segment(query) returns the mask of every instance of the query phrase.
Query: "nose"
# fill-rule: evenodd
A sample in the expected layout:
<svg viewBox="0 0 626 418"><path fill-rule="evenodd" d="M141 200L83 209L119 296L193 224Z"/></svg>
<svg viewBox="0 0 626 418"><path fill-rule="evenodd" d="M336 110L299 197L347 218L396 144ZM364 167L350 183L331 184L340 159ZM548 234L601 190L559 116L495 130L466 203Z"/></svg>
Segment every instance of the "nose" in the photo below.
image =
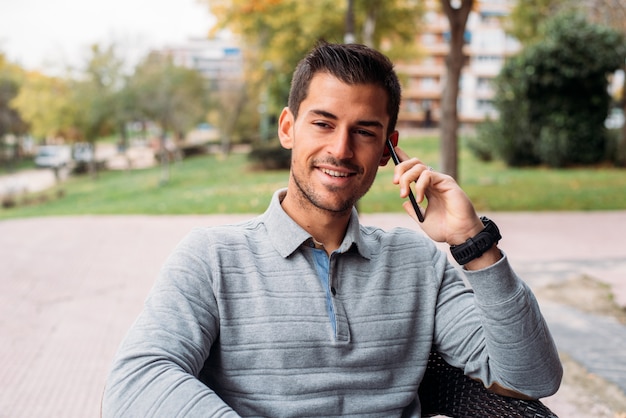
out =
<svg viewBox="0 0 626 418"><path fill-rule="evenodd" d="M335 158L340 159L347 159L351 158L354 154L352 149L353 145L351 133L348 129L336 129L336 134L330 147L330 152Z"/></svg>

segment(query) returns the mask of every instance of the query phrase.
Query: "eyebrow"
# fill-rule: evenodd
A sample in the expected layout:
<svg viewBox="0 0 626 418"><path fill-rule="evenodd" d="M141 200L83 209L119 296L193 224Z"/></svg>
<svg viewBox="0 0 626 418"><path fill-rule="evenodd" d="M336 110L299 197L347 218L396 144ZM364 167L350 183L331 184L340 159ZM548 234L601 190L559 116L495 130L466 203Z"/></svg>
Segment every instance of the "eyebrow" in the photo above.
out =
<svg viewBox="0 0 626 418"><path fill-rule="evenodd" d="M320 116L330 119L335 120L340 119L335 115L327 111L318 109L311 109L309 113ZM379 121L375 120L361 120L357 122L357 126L371 127L375 127L384 128L383 124Z"/></svg>

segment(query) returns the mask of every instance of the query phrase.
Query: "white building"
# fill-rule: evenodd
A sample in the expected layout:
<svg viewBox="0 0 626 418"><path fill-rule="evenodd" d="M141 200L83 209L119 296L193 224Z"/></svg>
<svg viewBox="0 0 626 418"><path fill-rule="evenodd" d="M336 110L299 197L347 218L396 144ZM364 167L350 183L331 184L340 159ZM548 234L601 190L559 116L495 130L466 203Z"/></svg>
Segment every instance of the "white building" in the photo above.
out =
<svg viewBox="0 0 626 418"><path fill-rule="evenodd" d="M184 43L163 48L162 52L171 56L176 64L199 71L209 81L212 91L222 91L238 89L243 81L244 74L243 63L243 54L241 49L233 40L217 39L193 38Z"/></svg>

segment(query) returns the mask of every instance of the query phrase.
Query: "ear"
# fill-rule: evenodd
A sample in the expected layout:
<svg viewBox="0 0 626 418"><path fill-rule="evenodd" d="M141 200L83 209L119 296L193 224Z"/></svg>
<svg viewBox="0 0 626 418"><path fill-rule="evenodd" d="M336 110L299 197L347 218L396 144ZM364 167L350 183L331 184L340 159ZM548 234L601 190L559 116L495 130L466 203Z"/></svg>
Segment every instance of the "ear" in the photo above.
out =
<svg viewBox="0 0 626 418"><path fill-rule="evenodd" d="M292 113L287 106L282 111L279 119L278 130L278 134L281 145L286 149L291 149L293 146L293 129L295 121Z"/></svg>
<svg viewBox="0 0 626 418"><path fill-rule="evenodd" d="M388 162L391 156L391 154L387 144L387 141L385 141L385 147L379 163L380 166L385 166ZM398 144L399 139L399 135L398 131L394 131L389 137L389 139L395 148Z"/></svg>

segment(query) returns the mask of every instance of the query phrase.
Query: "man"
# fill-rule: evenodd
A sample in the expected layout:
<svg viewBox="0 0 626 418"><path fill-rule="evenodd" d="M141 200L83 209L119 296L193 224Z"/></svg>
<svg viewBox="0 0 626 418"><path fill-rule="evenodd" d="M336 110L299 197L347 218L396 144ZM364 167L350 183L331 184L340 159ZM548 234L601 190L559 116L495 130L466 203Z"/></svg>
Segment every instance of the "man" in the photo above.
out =
<svg viewBox="0 0 626 418"><path fill-rule="evenodd" d="M321 43L296 67L289 100L279 119L279 137L282 145L293 153L288 189L276 192L266 213L243 224L195 230L181 243L167 261L143 311L119 349L109 378L103 402L103 416L119 417L128 416L401 416L409 412L419 416L417 392L432 347L441 353L446 360L498 392L533 398L552 395L559 387L562 371L555 346L530 289L514 274L496 244L500 236L494 224L478 217L468 198L451 177L438 173L396 148L401 161L393 175L401 197L407 197L413 182L417 201L429 198L421 227L432 240L450 243L462 264L473 291L464 286L462 274L428 238L400 227L388 232L360 225L354 205L373 183L378 167L387 164L386 138L397 146L399 133L395 130L401 89L391 63L381 54L364 46ZM404 206L411 217L417 218L410 204Z"/></svg>

